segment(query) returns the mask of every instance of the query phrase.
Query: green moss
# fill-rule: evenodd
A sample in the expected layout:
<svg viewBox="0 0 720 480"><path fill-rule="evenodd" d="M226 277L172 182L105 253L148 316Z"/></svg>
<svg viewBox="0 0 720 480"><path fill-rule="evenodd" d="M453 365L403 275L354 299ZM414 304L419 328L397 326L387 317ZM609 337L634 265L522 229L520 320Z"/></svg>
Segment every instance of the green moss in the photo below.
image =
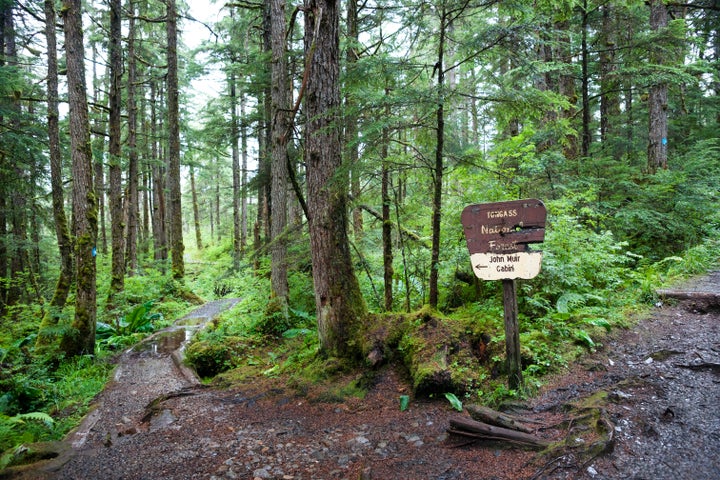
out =
<svg viewBox="0 0 720 480"><path fill-rule="evenodd" d="M246 338L236 337L225 337L221 343L210 341L200 341L191 343L186 350L185 354L187 363L194 368L198 375L203 378L210 378L240 365L245 358L247 352L251 347Z"/></svg>

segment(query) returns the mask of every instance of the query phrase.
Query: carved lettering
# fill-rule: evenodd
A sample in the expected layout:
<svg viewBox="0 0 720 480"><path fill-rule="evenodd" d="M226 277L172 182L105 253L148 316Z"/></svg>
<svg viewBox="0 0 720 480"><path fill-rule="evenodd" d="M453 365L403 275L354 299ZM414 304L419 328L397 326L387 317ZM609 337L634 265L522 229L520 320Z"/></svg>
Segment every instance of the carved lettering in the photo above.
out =
<svg viewBox="0 0 720 480"><path fill-rule="evenodd" d="M491 226L485 225L481 225L481 234L486 235L493 235L505 233L510 232L512 229L506 226L496 225Z"/></svg>
<svg viewBox="0 0 720 480"><path fill-rule="evenodd" d="M516 209L512 209L510 210L504 210L488 211L487 213L487 217L490 218L496 218L513 217L517 216L517 211Z"/></svg>

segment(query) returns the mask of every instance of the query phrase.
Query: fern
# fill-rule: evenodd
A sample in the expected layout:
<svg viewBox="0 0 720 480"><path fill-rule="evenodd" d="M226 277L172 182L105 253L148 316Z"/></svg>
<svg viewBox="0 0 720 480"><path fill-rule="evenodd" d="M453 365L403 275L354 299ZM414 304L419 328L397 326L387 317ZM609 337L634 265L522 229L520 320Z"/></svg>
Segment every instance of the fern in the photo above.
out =
<svg viewBox="0 0 720 480"><path fill-rule="evenodd" d="M51 427L54 425L54 421L51 416L43 412L31 412L27 413L19 414L12 417L8 417L8 421L11 423L18 423L20 424L25 423L25 420L32 420L44 423L46 426Z"/></svg>
<svg viewBox="0 0 720 480"><path fill-rule="evenodd" d="M586 296L582 294L573 292L567 292L562 295L556 302L556 309L558 313L570 313L574 307L584 305L586 301Z"/></svg>

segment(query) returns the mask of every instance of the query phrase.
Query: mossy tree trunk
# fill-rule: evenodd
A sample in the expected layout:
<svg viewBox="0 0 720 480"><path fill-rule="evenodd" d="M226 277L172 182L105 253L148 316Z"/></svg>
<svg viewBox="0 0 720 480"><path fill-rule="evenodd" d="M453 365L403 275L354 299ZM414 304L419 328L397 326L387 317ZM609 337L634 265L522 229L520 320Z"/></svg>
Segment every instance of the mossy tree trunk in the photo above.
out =
<svg viewBox="0 0 720 480"><path fill-rule="evenodd" d="M352 263L347 228L347 174L342 174L339 111L340 104L339 79L339 18L338 3L331 0L305 0L305 51L308 74L305 99L306 128L305 137L305 156L307 172L308 206L311 254L319 337L322 351L328 355L349 356L348 343L355 326L367 313Z"/></svg>
<svg viewBox="0 0 720 480"><path fill-rule="evenodd" d="M152 141L151 150L152 201L152 216L153 250L154 259L160 263L160 268L164 273L167 257L166 207L165 192L165 169L163 164L159 157L158 132L160 130L156 106L156 100L162 97L162 93L158 91L157 80L152 79L150 83L150 96L153 100L150 109L150 127Z"/></svg>
<svg viewBox="0 0 720 480"><path fill-rule="evenodd" d="M121 0L110 0L110 26L109 47L110 69L109 112L109 149L108 153L109 199L111 222L111 246L112 258L110 290L108 300L110 306L114 303L113 299L116 294L124 291L125 269L125 259L124 214L122 192L121 139L121 90L122 72L121 29Z"/></svg>
<svg viewBox="0 0 720 480"><path fill-rule="evenodd" d="M97 233L97 208L95 195L93 190L92 165L88 110L86 92L81 4L81 0L67 0L64 4L64 25L68 88L70 137L73 181L73 232L76 240L75 257L77 280L75 315L70 332L63 337L60 348L69 356L94 354L95 346L96 304L96 272L95 253Z"/></svg>
<svg viewBox="0 0 720 480"><path fill-rule="evenodd" d="M436 122L436 140L435 163L433 170L432 227L432 239L431 260L429 282L429 305L434 308L438 307L439 295L439 289L438 285L441 225L442 191L444 168L444 151L445 117L444 109L445 97L445 72L444 68L445 56L445 44L449 18L444 1L440 9L440 29L438 45L438 54L436 66L437 74L437 99Z"/></svg>
<svg viewBox="0 0 720 480"><path fill-rule="evenodd" d="M58 76L55 4L53 0L45 0L44 4L45 22L45 29L48 53L48 75L47 79L48 111L48 143L50 162L52 203L56 234L60 257L60 271L49 310L41 323L37 341L38 345L48 344L51 337L42 333L58 323L61 311L65 305L71 287L73 268L71 238L67 218L65 214L62 178L62 156L60 148L59 129L58 84Z"/></svg>
<svg viewBox="0 0 720 480"><path fill-rule="evenodd" d="M285 233L287 226L288 151L287 150L291 132L290 125L290 85L288 79L288 65L286 49L286 17L284 0L270 0L271 80L271 142L270 147L271 163L271 285L275 306L284 317L288 317L287 300L289 292L287 269L287 243Z"/></svg>
<svg viewBox="0 0 720 480"><path fill-rule="evenodd" d="M128 150L127 205L126 264L128 276L134 275L138 267L137 249L139 226L139 163L137 147L137 130L138 126L137 117L138 110L136 98L136 91L138 87L137 76L137 64L135 42L136 29L135 24L135 4L131 1L128 6L129 10L127 52L127 109L128 121L127 144Z"/></svg>
<svg viewBox="0 0 720 480"><path fill-rule="evenodd" d="M202 240L200 224L200 220L198 198L196 188L195 174L193 165L191 165L190 168L191 194L193 206L193 214L195 234L196 238L196 242L198 250L202 250Z"/></svg>
<svg viewBox="0 0 720 480"><path fill-rule="evenodd" d="M229 86L231 117L230 135L231 139L232 167L233 189L233 271L239 271L242 252L241 231L241 179L240 164L238 112L237 89L237 80L235 71L231 70L228 80ZM232 18L235 10L230 10L231 18Z"/></svg>
<svg viewBox="0 0 720 480"><path fill-rule="evenodd" d="M170 212L170 227L172 266L172 276L176 279L183 279L185 271L184 266L184 246L182 232L182 212L180 174L180 143L178 66L177 45L177 13L175 0L167 0L167 16L166 23L167 45L167 107L168 137L168 180ZM217 221L219 226L219 217Z"/></svg>

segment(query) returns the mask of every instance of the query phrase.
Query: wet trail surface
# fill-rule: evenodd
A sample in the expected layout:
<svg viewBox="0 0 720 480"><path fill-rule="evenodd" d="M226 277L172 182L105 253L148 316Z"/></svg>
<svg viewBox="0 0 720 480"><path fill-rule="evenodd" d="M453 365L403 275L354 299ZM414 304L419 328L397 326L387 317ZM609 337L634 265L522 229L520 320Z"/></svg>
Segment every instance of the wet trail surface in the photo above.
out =
<svg viewBox="0 0 720 480"><path fill-rule="evenodd" d="M528 479L720 480L720 303L667 301L630 329L613 332L599 351L583 358L555 377L524 406L526 415L547 426L568 418L567 406L596 397L612 432L611 449L581 458L572 447L552 457L491 443L458 442L446 433L449 418L455 414L446 402L413 399L407 411L398 410L397 396L409 393L403 375L392 369L381 370L365 399L311 401L292 389L263 378L229 390L204 387L172 360L177 346L188 335L176 326L122 356L115 379L98 398L98 406L71 440L73 447L56 459L38 465L8 478L63 480L207 479L212 480L240 479L317 480L340 479L388 480L399 479L457 480ZM541 427L537 433L553 441L566 441L581 446L594 436L574 426ZM720 295L720 271L680 287L685 292L702 291ZM180 322L190 326L203 323L229 304L219 304L198 309Z"/></svg>
<svg viewBox="0 0 720 480"><path fill-rule="evenodd" d="M116 450L108 448L124 437L128 437L144 431L153 431L173 421L171 412L163 412L148 420L148 407L154 400L197 387L200 383L193 371L182 364L182 352L192 336L208 322L237 303L240 299L223 299L206 303L178 320L171 326L155 333L119 356L112 380L94 402L94 407L79 427L66 438L66 442L71 448L62 448L59 444L56 449L59 456L46 464L39 464L35 470L19 472L9 478L55 478L60 479L113 478L111 472L115 467L128 462L137 462L139 457L136 453L105 455ZM98 464L98 469L86 469L92 464ZM123 478L146 478L142 475Z"/></svg>
<svg viewBox="0 0 720 480"><path fill-rule="evenodd" d="M708 276L686 283L677 293L699 292L715 294L715 300L708 302L705 296L702 301L687 300L674 307L659 303L653 315L610 341L603 351L583 361L567 385L557 386L535 401L539 405L554 405L574 399L587 397L601 391L608 393L604 405L614 428L613 450L579 463L571 454L555 460L536 478L671 480L681 479L704 480L720 480L720 272L714 272Z"/></svg>

